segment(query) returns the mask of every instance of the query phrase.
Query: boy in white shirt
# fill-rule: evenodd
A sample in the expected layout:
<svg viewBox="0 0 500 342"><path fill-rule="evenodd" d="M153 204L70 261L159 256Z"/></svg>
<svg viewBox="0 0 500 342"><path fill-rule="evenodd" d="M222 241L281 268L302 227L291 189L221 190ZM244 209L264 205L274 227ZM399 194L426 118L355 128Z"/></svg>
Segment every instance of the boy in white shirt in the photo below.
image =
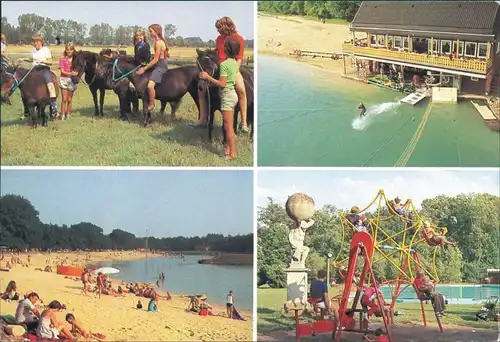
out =
<svg viewBox="0 0 500 342"><path fill-rule="evenodd" d="M32 39L33 44L35 48L32 53L32 59L23 59L24 61L31 62L35 70L42 70L45 83L46 83L49 94L50 100L51 113L54 117L58 115L57 111L56 92L54 84L52 80L52 73L50 67L53 63L51 52L47 46L43 46L45 41L43 36L39 35L35 35Z"/></svg>

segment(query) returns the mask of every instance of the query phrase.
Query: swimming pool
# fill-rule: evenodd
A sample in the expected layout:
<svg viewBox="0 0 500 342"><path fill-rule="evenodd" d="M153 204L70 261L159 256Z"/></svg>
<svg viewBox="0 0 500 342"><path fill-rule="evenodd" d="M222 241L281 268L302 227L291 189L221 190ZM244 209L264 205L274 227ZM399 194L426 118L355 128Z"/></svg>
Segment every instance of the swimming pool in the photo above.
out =
<svg viewBox="0 0 500 342"><path fill-rule="evenodd" d="M478 304L484 301L491 296L500 296L500 285L480 284L466 284L464 285L460 284L456 285L448 284L436 285L436 292L442 293L446 298L450 304ZM415 292L411 286L409 286L403 290L397 301L406 303L413 302L418 302ZM391 288L388 286L381 286L381 290L386 301L391 297Z"/></svg>

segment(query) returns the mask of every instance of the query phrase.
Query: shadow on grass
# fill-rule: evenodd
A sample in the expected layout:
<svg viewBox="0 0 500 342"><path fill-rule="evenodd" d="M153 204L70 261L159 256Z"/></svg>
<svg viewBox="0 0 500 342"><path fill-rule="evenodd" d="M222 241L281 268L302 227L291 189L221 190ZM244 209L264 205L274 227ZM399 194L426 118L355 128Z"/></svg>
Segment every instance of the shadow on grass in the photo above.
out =
<svg viewBox="0 0 500 342"><path fill-rule="evenodd" d="M259 332L270 332L282 330L289 331L294 329L294 317L288 317L280 311L266 308L257 308L257 312L258 322L257 327Z"/></svg>
<svg viewBox="0 0 500 342"><path fill-rule="evenodd" d="M218 155L222 152L216 147L216 141L220 139L215 126L214 128L213 137L214 143L208 143L208 128L197 128L190 125L193 121L177 118L173 119L169 116L159 117L159 114L154 121L158 123L164 124L170 128L162 133L151 135L155 138L161 140L175 142L183 146L188 146L200 147L212 153Z"/></svg>

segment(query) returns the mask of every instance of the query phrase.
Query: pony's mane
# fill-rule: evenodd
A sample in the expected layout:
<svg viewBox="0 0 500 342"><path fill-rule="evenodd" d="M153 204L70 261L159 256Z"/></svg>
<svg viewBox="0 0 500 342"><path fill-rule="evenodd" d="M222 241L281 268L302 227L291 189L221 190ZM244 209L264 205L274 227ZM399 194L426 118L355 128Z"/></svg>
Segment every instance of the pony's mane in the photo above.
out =
<svg viewBox="0 0 500 342"><path fill-rule="evenodd" d="M207 56L216 63L218 63L218 61L217 50L208 48L208 49L203 50L197 49L198 53L199 53L199 57L206 56Z"/></svg>
<svg viewBox="0 0 500 342"><path fill-rule="evenodd" d="M135 64L135 60L134 56L128 55L119 55L118 58L121 61L132 64Z"/></svg>

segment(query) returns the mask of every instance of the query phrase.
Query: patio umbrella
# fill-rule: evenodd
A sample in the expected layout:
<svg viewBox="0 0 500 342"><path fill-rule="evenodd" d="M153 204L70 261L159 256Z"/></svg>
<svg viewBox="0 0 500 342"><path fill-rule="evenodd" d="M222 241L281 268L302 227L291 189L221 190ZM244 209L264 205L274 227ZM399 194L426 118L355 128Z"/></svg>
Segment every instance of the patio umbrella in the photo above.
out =
<svg viewBox="0 0 500 342"><path fill-rule="evenodd" d="M93 271L93 273L113 274L115 274L121 272L117 269L112 267L102 267Z"/></svg>

